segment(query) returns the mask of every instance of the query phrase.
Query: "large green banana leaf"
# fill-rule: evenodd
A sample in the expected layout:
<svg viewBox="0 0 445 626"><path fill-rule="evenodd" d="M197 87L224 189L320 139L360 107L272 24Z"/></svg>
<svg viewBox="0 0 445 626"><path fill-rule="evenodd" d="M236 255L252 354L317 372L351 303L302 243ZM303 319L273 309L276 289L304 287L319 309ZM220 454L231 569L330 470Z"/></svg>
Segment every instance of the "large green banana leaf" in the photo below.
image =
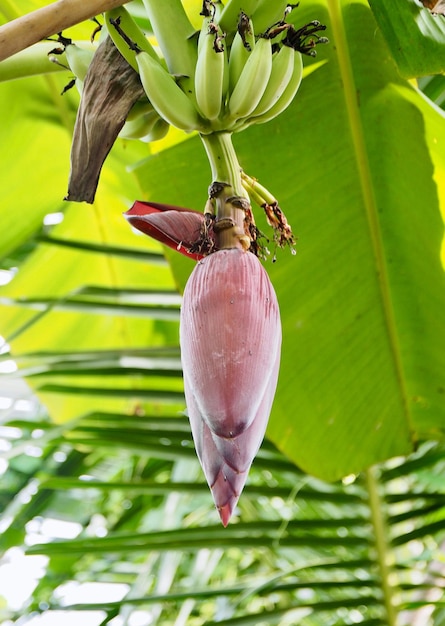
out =
<svg viewBox="0 0 445 626"><path fill-rule="evenodd" d="M418 77L424 75L444 73L445 69L445 57L443 51L445 36L445 21L441 15L431 13L415 0L393 0L389 2L382 0L368 0L388 45L402 75L408 77ZM426 7L431 6L431 3L425 2Z"/></svg>
<svg viewBox="0 0 445 626"><path fill-rule="evenodd" d="M234 139L243 167L275 193L299 237L297 257L279 250L276 263L266 263L281 305L284 339L279 386L267 434L286 455L306 471L331 480L359 470L382 459L411 451L420 439L442 437L445 413L445 282L440 253L444 232L439 206L445 206L445 129L443 113L428 102L411 84L402 79L366 1L306 0L295 14L300 24L315 18L327 24L331 43L320 51L318 58L329 61L306 78L295 102L286 113L270 124L249 129ZM1 334L8 338L14 355L60 349L73 350L124 349L177 344L177 323L145 309L141 295L139 311L119 308L118 290L171 290L173 281L166 267L122 257L97 254L106 244L150 252L157 248L133 234L120 215L135 196L202 209L211 175L198 137L191 137L148 158L146 146L118 144L104 170L95 207L68 205L65 220L50 235L74 241L89 242L97 251L89 253L37 242L13 282L2 290ZM72 128L74 95L61 102L59 95L64 78L52 76L0 85L2 172L6 191L1 200L2 254L14 252L39 228L43 215L61 210L69 166L69 134ZM132 410L148 390L168 393L175 408L184 408L177 395L181 385L177 378L130 376L100 378L99 374L73 383L63 376L36 384L55 419L67 419L99 407L105 410ZM85 286L114 290L105 302L110 307L106 316L89 290L85 304ZM179 288L194 264L170 255ZM102 398L107 390L122 390L122 396Z"/></svg>
<svg viewBox="0 0 445 626"><path fill-rule="evenodd" d="M336 478L385 458L409 451L420 438L442 437L445 421L445 278L440 256L444 228L439 206L445 202L445 127L443 114L428 103L420 93L400 77L366 2L329 2L319 3L305 2L297 16L304 21L315 16L327 25L332 44L320 52L329 62L306 78L293 106L275 122L249 130L234 138L243 168L276 193L299 238L297 257L278 251L276 264L266 264L281 306L284 338L279 386L268 430L269 437L301 467L324 478ZM145 192L153 199L201 208L205 200L208 169L197 137L147 161L137 172ZM177 259L178 274L183 284L184 276Z"/></svg>

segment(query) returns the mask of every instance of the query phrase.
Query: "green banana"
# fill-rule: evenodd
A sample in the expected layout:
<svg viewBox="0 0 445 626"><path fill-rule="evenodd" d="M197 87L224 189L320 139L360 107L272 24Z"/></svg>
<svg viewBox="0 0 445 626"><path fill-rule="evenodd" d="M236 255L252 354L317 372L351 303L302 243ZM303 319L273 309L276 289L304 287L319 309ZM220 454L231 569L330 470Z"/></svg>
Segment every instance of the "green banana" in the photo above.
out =
<svg viewBox="0 0 445 626"><path fill-rule="evenodd" d="M292 47L283 45L279 51L273 57L271 74L267 85L262 97L257 106L252 113L253 116L261 115L269 110L279 101L292 77L295 63L295 55L297 54Z"/></svg>
<svg viewBox="0 0 445 626"><path fill-rule="evenodd" d="M159 115L171 125L185 131L204 130L205 126L196 108L193 103L177 84L173 76L168 73L160 63L143 50L136 53L136 60L142 84L148 98Z"/></svg>
<svg viewBox="0 0 445 626"><path fill-rule="evenodd" d="M256 32L261 32L265 31L278 21L282 20L288 6L293 6L286 0L257 0L251 16L256 28Z"/></svg>
<svg viewBox="0 0 445 626"><path fill-rule="evenodd" d="M152 104L145 97L135 102L131 108L127 116L126 121L133 121L137 119L142 116L147 115L154 111Z"/></svg>
<svg viewBox="0 0 445 626"><path fill-rule="evenodd" d="M95 50L91 48L89 49L81 47L72 42L65 45L65 56L69 66L76 78L83 82L86 76L89 66L94 55Z"/></svg>
<svg viewBox="0 0 445 626"><path fill-rule="evenodd" d="M128 115L125 123L118 136L124 139L138 139L145 142L152 142L163 138L167 133L170 127L168 123L160 117L148 100L139 100L132 107Z"/></svg>
<svg viewBox="0 0 445 626"><path fill-rule="evenodd" d="M188 18L181 0L142 0L154 34L165 59L167 68L171 74L186 77L192 77L197 57L196 45L193 37L195 30Z"/></svg>
<svg viewBox="0 0 445 626"><path fill-rule="evenodd" d="M248 15L252 14L258 4L258 0L229 0L225 5L221 13L219 20L220 27L224 32L231 33L235 32L236 27L240 14L243 12ZM269 3L274 4L274 0L267 0Z"/></svg>
<svg viewBox="0 0 445 626"><path fill-rule="evenodd" d="M113 24L117 22L123 32L130 40L136 44L138 48L146 52L155 59L159 59L158 55L129 13L123 6L104 12L104 18L108 33L116 46L122 55L133 68L138 72L138 66L135 57L134 51L129 48L129 46Z"/></svg>
<svg viewBox="0 0 445 626"><path fill-rule="evenodd" d="M198 57L195 72L195 94L198 107L205 118L212 120L217 118L220 113L223 101L224 93L224 75L226 72L225 66L227 61L227 57L224 51L224 46L221 41L222 37L221 33L216 24L215 24L210 17L204 19L199 38L204 40L198 48Z"/></svg>
<svg viewBox="0 0 445 626"><path fill-rule="evenodd" d="M284 111L290 104L294 98L300 86L303 73L303 64L301 55L298 51L294 51L294 66L292 75L284 91L281 96L269 110L257 116L256 116L254 111L252 116L247 121L247 125L254 123L264 123L276 117Z"/></svg>
<svg viewBox="0 0 445 626"><path fill-rule="evenodd" d="M232 92L250 55L251 52L255 46L255 41L253 24L246 14L242 13L238 23L238 28L230 48L229 59L229 90Z"/></svg>
<svg viewBox="0 0 445 626"><path fill-rule="evenodd" d="M257 106L263 95L270 77L272 66L272 55L271 40L262 36L257 42L249 56L238 80L230 96L228 105L229 109L230 117L235 121L241 118L248 117Z"/></svg>
<svg viewBox="0 0 445 626"><path fill-rule="evenodd" d="M159 117L155 122L149 133L141 138L140 140L146 143L151 143L163 139L167 134L171 126L166 121Z"/></svg>
<svg viewBox="0 0 445 626"><path fill-rule="evenodd" d="M124 125L119 134L120 137L126 139L140 139L150 133L157 120L161 119L152 106L150 111L150 109L135 116L132 113L131 119L127 118Z"/></svg>
<svg viewBox="0 0 445 626"><path fill-rule="evenodd" d="M166 135L169 129L170 125L164 120L153 110L153 113L145 116L141 116L137 119L130 121L127 120L119 134L119 138L130 140L140 140L147 143L161 139Z"/></svg>
<svg viewBox="0 0 445 626"><path fill-rule="evenodd" d="M213 4L214 10L213 20L217 23L220 24L220 19L224 8L223 4L221 0L213 0Z"/></svg>

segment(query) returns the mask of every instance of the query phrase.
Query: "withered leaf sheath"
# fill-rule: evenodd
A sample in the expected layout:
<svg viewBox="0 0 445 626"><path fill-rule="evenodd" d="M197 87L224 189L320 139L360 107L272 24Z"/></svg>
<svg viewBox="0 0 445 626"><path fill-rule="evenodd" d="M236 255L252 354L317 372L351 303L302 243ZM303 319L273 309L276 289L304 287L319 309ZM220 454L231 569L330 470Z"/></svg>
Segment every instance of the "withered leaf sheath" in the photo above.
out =
<svg viewBox="0 0 445 626"><path fill-rule="evenodd" d="M198 455L223 524L227 525L243 488L252 462L264 436L277 384L281 344L281 328L278 303L269 277L259 261L252 253L236 249L223 249L207 256L197 263L185 288L181 313L180 338L186 400L193 437Z"/></svg>
<svg viewBox="0 0 445 626"><path fill-rule="evenodd" d="M102 166L122 127L132 106L144 93L138 73L127 63L108 36L98 48L91 62L84 82L81 100L76 120L71 151L71 170L66 200L93 203Z"/></svg>

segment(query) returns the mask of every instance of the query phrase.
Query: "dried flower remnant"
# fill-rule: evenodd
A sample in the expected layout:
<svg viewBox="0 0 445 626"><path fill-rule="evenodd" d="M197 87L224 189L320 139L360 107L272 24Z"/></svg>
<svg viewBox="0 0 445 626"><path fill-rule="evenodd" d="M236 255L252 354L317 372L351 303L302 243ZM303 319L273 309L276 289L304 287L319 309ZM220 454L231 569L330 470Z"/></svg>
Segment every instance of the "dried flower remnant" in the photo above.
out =
<svg viewBox="0 0 445 626"><path fill-rule="evenodd" d="M445 15L445 0L420 0L424 6L424 7L428 9L434 14L438 14Z"/></svg>

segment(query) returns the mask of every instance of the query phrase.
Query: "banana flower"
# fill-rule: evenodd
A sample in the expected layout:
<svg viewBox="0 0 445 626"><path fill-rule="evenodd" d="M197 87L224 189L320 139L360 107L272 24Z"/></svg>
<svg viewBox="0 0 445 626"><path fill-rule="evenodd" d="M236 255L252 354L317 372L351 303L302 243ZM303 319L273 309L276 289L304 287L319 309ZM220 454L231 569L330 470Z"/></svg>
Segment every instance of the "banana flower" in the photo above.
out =
<svg viewBox="0 0 445 626"><path fill-rule="evenodd" d="M195 255L198 261L185 287L180 322L180 340L186 402L195 446L223 525L227 526L245 483L251 465L264 437L277 383L281 344L281 328L278 301L268 276L256 255L236 247L216 251L204 256ZM204 219L202 215L185 209L151 204L152 210L145 212L141 202L125 215L135 227L185 254L189 254Z"/></svg>

